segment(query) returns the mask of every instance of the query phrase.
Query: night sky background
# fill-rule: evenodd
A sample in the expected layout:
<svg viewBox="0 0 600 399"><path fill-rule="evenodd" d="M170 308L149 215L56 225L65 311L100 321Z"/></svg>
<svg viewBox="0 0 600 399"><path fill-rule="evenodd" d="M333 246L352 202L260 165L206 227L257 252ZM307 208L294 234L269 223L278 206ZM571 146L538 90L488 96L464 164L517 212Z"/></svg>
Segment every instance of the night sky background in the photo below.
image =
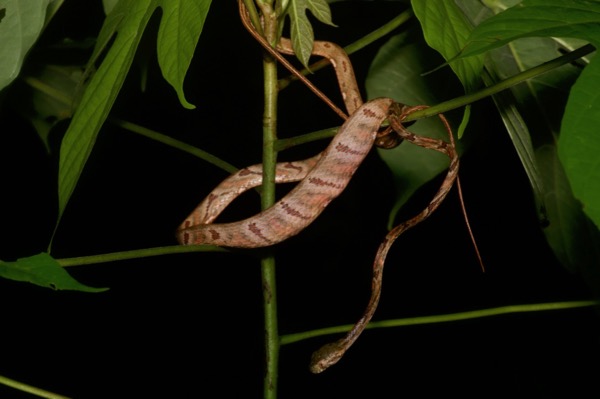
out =
<svg viewBox="0 0 600 399"><path fill-rule="evenodd" d="M0 366L1 375L75 398L142 397L261 397L264 369L262 298L258 252L236 250L229 253L188 253L77 267L67 270L82 283L111 290L96 294L53 290L0 279L0 300L3 305ZM364 396L369 398L450 396L475 397L596 398L600 368L600 320L592 308L560 311L519 314L440 324L366 331L339 364L319 376L308 373L310 353L338 336L319 337L280 348L279 398ZM490 99L473 104L474 126L481 127L469 151L463 156L460 174L468 215L487 270L482 274L466 228L455 189L434 216L399 238L386 261L383 295L375 320L459 312L508 305L593 299L594 282L559 265L546 242L535 212L529 182ZM226 174L202 160L106 123L53 242L52 256L63 258L177 244L173 233L178 224ZM187 99L198 107L193 111L182 109L172 88L162 78L154 56L150 59L147 91L140 91L140 72L134 64L111 116L135 122L206 150L241 167L260 162L262 102L261 50L238 22L236 1L214 1L185 84ZM394 194L391 175L374 151L360 168L347 190L306 231L274 248L277 259L279 326L281 334L352 323L361 315L368 300L372 260L383 236ZM0 216L3 232L0 259L11 260L45 251L55 222L58 143L68 124L59 124L53 133L54 152L49 156L30 125L4 102L0 116L0 177L3 188ZM315 24L316 35L346 45L403 11L403 2L344 2L331 5L337 29ZM299 83L281 93L279 130L283 138L341 124L338 118ZM67 1L40 41L40 46L64 36L80 39L98 34L102 20L101 2ZM235 203L223 218L235 220L259 211L259 197L252 191ZM439 179L424 187L410 202L398 220L404 220L424 208L440 183ZM369 63L381 42L352 56L359 80L363 82ZM282 153L282 159L303 159L325 148L325 141ZM335 97L333 78L325 71L310 79ZM32 397L0 385L1 398ZM148 29L148 46L155 40L156 18Z"/></svg>

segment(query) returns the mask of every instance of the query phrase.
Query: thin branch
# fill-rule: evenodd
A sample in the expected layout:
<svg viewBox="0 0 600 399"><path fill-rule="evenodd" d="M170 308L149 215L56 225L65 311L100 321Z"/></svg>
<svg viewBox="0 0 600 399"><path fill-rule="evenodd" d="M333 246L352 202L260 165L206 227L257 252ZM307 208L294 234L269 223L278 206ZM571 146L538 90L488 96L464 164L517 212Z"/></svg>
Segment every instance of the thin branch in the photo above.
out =
<svg viewBox="0 0 600 399"><path fill-rule="evenodd" d="M8 386L20 391L29 393L36 396L48 399L69 399L68 397L47 391L12 379L0 375L0 384Z"/></svg>
<svg viewBox="0 0 600 399"><path fill-rule="evenodd" d="M430 324L474 319L493 316L497 316L505 314L557 310L597 306L600 305L600 301L569 301L565 302L558 302L534 304L513 305L448 314L425 316L378 321L369 323L366 329L384 328L405 326ZM325 335L345 333L354 326L350 324L337 326L284 335L281 336L281 345L285 345L312 338Z"/></svg>
<svg viewBox="0 0 600 399"><path fill-rule="evenodd" d="M115 118L110 118L111 122L118 126L135 133L151 139L195 156L227 172L232 174L238 171L236 167L221 159L205 151L193 146L156 131L136 124L135 123Z"/></svg>
<svg viewBox="0 0 600 399"><path fill-rule="evenodd" d="M202 252L229 252L228 250L221 247L209 245L175 245L168 246L148 248L93 255L78 257L55 259L63 267L70 267L112 262L116 261L165 255L181 253Z"/></svg>
<svg viewBox="0 0 600 399"><path fill-rule="evenodd" d="M281 151L303 144L318 140L330 138L334 136L338 132L338 127L329 128L317 131L284 139L278 139L276 143L275 147L277 151Z"/></svg>
<svg viewBox="0 0 600 399"><path fill-rule="evenodd" d="M406 122L424 118L447 112L454 109L462 107L492 95L535 77L553 70L563 65L567 64L595 51L595 46L588 44L578 49L537 66L529 69L476 92L452 99L413 113L406 118Z"/></svg>

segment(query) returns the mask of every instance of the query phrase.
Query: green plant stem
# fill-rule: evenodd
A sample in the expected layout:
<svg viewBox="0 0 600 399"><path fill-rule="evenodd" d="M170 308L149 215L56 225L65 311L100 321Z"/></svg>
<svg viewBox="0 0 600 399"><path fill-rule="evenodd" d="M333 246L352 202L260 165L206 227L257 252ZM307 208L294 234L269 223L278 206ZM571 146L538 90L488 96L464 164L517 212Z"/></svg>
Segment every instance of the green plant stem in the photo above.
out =
<svg viewBox="0 0 600 399"><path fill-rule="evenodd" d="M354 53L369 45L379 39L385 36L409 20L414 14L411 7L385 24L354 42L344 47L345 52L349 55ZM330 64L329 59L322 59L309 66L309 69L304 69L300 71L304 76L317 71ZM286 87L294 81L298 80L297 76L292 75L278 81L278 83L280 90Z"/></svg>
<svg viewBox="0 0 600 399"><path fill-rule="evenodd" d="M513 313L546 311L555 310L560 310L596 306L600 305L600 301L569 301L565 302L559 302L532 304L514 305L492 308L447 314L378 321L369 323L367 329L381 328L428 324L448 322L487 317ZM299 341L324 335L344 333L350 330L354 326L349 324L291 334L282 335L280 341L282 345L294 343Z"/></svg>
<svg viewBox="0 0 600 399"><path fill-rule="evenodd" d="M416 111L407 116L405 120L406 122L432 116L465 106L479 100L497 93L532 78L553 70L561 66L574 61L594 51L595 47L589 44L578 49L520 73L473 93L467 94L422 110Z"/></svg>
<svg viewBox="0 0 600 399"><path fill-rule="evenodd" d="M45 390L28 385L0 375L0 384L2 384L16 389L17 390L35 395L39 397L50 399L69 399L68 397L50 392Z"/></svg>
<svg viewBox="0 0 600 399"><path fill-rule="evenodd" d="M261 261L261 276L263 295L264 317L265 341L265 375L263 385L264 399L277 399L277 388L279 357L280 341L278 330L277 307L276 284L275 268L276 264L274 255L263 257Z"/></svg>
<svg viewBox="0 0 600 399"><path fill-rule="evenodd" d="M35 77L25 75L22 78L23 81L31 87L50 97L63 105L71 106L73 101L71 97L60 90L53 87L42 80Z"/></svg>
<svg viewBox="0 0 600 399"><path fill-rule="evenodd" d="M79 257L55 259L62 267L69 267L104 263L131 259L142 258L180 253L201 252L227 252L229 251L221 247L209 245L175 245L173 246L167 246L124 251L102 254Z"/></svg>
<svg viewBox="0 0 600 399"><path fill-rule="evenodd" d="M313 132L306 134L278 140L275 145L275 149L278 151L282 151L299 145L318 140L322 139L326 139L334 136L337 132L339 128L337 127L333 127Z"/></svg>
<svg viewBox="0 0 600 399"><path fill-rule="evenodd" d="M208 162L230 173L234 173L238 171L236 167L205 151L148 128L138 125L134 123L116 118L109 118L110 122L120 127L151 139L195 156Z"/></svg>
<svg viewBox="0 0 600 399"><path fill-rule="evenodd" d="M277 101L278 97L277 76L277 62L265 51L263 61L264 93L263 133L263 183L261 195L261 205L263 210L271 207L275 202L275 170L277 155L275 144L277 140ZM263 295L263 302L265 337L265 375L263 383L264 399L277 399L277 387L279 356L279 339L277 313L276 274L276 263L274 254L270 251L261 258L261 276ZM275 13L269 5L263 3L260 7L265 21L264 27L266 39L270 41L276 36L277 28L277 19Z"/></svg>
<svg viewBox="0 0 600 399"><path fill-rule="evenodd" d="M245 6L247 11L248 11L251 21L255 28L260 34L264 36L264 34L262 30L262 25L260 22L260 17L256 8L254 4L254 0L243 0Z"/></svg>

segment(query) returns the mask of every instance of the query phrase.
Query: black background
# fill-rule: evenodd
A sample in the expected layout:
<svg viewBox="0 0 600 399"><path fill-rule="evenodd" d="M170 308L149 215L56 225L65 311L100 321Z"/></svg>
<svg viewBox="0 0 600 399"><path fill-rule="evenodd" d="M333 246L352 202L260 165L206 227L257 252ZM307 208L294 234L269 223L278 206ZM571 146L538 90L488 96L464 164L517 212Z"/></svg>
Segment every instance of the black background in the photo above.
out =
<svg viewBox="0 0 600 399"><path fill-rule="evenodd" d="M56 291L7 280L0 281L0 299L3 305L0 374L74 398L138 397L156 396L171 397L261 397L264 366L260 265L255 252L237 251L233 253L196 253L155 257L73 268L68 271L82 283L111 289L98 294ZM455 395L463 397L593 397L597 387L600 324L596 312L585 309L505 316L451 323L366 331L340 363L319 376L310 374L307 367L311 352L335 337L321 337L282 347L280 357L279 394L280 398L363 396L374 398ZM435 215L400 238L387 259L382 300L376 315L377 320L448 313L506 305L588 299L593 296L591 284L560 266L546 243L535 215L529 183L491 102L486 100L475 104L473 114L486 120L485 132L480 133L461 163L461 176L467 209L487 271L480 271L454 190ZM196 158L106 123L54 240L52 255L61 258L175 244L174 228L225 174ZM134 65L112 114L173 136L242 166L260 161L262 86L260 48L239 24L234 1L214 1L186 82L186 98L198 107L192 111L182 109L173 90L163 80L155 60L151 60L146 93L139 90L139 72ZM305 231L274 249L277 259L279 326L282 334L353 322L360 316L368 300L372 259L383 235L394 192L389 173L374 152L363 164L347 190ZM57 152L48 157L33 130L4 103L2 118L0 175L4 189L0 211L4 233L0 259L9 260L45 251L55 218ZM398 14L405 6L394 2L334 3L335 29L316 24L316 35L345 45ZM281 93L280 135L289 136L338 125L341 121L302 86L296 85ZM67 1L40 43L62 36L81 37L97 35L102 15L99 3ZM235 219L258 211L258 196L251 192L224 217ZM405 211L407 217L426 205L439 180L422 189ZM359 81L363 79L376 48L353 55ZM321 150L324 142L281 154L283 158L300 159ZM332 76L323 71L313 80L335 97ZM1 386L1 397L31 397ZM156 20L150 26L147 41L153 43ZM57 127L53 140L58 142L65 125Z"/></svg>

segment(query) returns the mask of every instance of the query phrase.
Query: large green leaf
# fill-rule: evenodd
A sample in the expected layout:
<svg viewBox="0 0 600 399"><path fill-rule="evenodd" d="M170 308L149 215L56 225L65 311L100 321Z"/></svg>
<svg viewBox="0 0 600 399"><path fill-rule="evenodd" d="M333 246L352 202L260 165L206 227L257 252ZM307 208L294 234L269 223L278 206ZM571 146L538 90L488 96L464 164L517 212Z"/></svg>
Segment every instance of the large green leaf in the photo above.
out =
<svg viewBox="0 0 600 399"><path fill-rule="evenodd" d="M60 266L58 262L49 255L45 253L40 254L25 258L21 258L14 262L8 262L0 261L0 276L8 279L30 283L57 290L72 290L88 292L99 292L106 291L108 288L95 288L84 285L78 282L67 273L64 268Z"/></svg>
<svg viewBox="0 0 600 399"><path fill-rule="evenodd" d="M483 53L506 44L519 38L526 37L564 37L577 38L596 43L600 37L600 32L598 28L600 21L600 2L596 0L525 0L520 3L479 24L472 32L468 42L461 54L463 58Z"/></svg>
<svg viewBox="0 0 600 399"><path fill-rule="evenodd" d="M493 95L500 113L531 182L540 214L545 226L543 230L547 240L557 257L565 267L573 271L577 270L586 273L597 268L600 254L596 249L599 243L598 230L590 228L589 222L583 213L580 202L575 198L558 157L557 141L559 137L570 136L569 129L561 128L561 120L570 91L574 94L578 92L577 86L570 89L582 69L571 65L566 65L556 70L534 78L505 92ZM483 32L494 32L494 26L500 31L513 32L512 41L488 53L486 67L494 81L507 78L558 56L563 52L572 50L586 42L562 38L530 37L525 36L553 36L570 31L563 23L568 18L572 24L586 20L591 21L597 18L591 6L587 20L580 12L583 2L543 2L540 6L547 12L547 7L559 5L564 8L559 12L564 13L555 30L542 31L537 23L547 24L554 16L540 11L533 20L520 20L516 17L505 18L516 10L537 6L535 2L525 1L519 6L519 0L487 0L486 3L494 13L506 12L478 24L471 39L494 42L493 38L478 36ZM483 13L479 11L471 15L472 19L481 17ZM574 15L569 12L574 8L578 10ZM571 111L567 107L566 116Z"/></svg>
<svg viewBox="0 0 600 399"><path fill-rule="evenodd" d="M422 0L412 0L412 6L416 16L419 20L425 38L430 47L434 48L447 60L453 57L463 48L473 28L472 24L468 21L463 12L454 1ZM450 66L468 92L480 85L481 81L480 77L483 66L483 57L472 57L452 62Z"/></svg>
<svg viewBox="0 0 600 399"><path fill-rule="evenodd" d="M455 85L448 86L448 82L452 82L452 74L441 71L422 77L423 72L430 70L434 62L438 62L439 58L426 45L420 37L414 37L406 33L393 37L380 49L371 66L366 83L368 97L390 97L401 103L410 105L439 103L442 99L437 95L457 95L460 89L458 81L454 79ZM415 192L421 186L435 177L448 167L449 161L444 155L405 142L394 149L378 151L383 160L388 165L394 176L397 193L396 201L390 216L389 225L392 226L397 212ZM419 121L409 129L417 134L448 140L447 133L436 116Z"/></svg>
<svg viewBox="0 0 600 399"><path fill-rule="evenodd" d="M46 10L49 0L0 0L0 21L0 90L9 85L18 75L26 55L39 36L43 28L46 16Z"/></svg>
<svg viewBox="0 0 600 399"><path fill-rule="evenodd" d="M151 0L142 0L138 1L124 0L119 2L108 16L98 37L98 42L91 60L95 60L114 35L118 32L116 39L99 68L92 78L84 94L61 144L58 183L59 205L59 220L72 194L95 142L98 133L110 110L125 79L145 26L156 6L155 2Z"/></svg>
<svg viewBox="0 0 600 399"><path fill-rule="evenodd" d="M415 14L419 20L427 43L441 54L445 60L449 60L462 49L473 27L465 15L464 11L453 1L419 0L412 0L412 6ZM483 56L456 60L450 66L463 85L466 92L471 92L481 84L481 73L483 66ZM462 122L459 128L458 137L462 137L462 133L466 127L470 113L470 106L466 106Z"/></svg>
<svg viewBox="0 0 600 399"><path fill-rule="evenodd" d="M559 155L576 197L581 201L585 213L600 227L600 136L599 132L600 122L600 62L596 56L584 70L572 89L562 122L559 144Z"/></svg>
<svg viewBox="0 0 600 399"><path fill-rule="evenodd" d="M598 230L584 213L581 204L574 196L568 180L558 156L556 145L546 144L536 149L536 159L541 170L545 189L544 202L549 224L543 230L546 238L554 253L564 267L574 272L580 272L584 277L597 276L600 262L600 234ZM593 277L588 281L598 289L598 279Z"/></svg>
<svg viewBox="0 0 600 399"><path fill-rule="evenodd" d="M600 259L594 248L598 246L598 235L590 229L582 210L580 202L575 198L557 154L557 142L560 130L561 120L571 87L578 76L580 69L572 65L565 65L559 69L535 78L506 92L494 96L508 131L530 179L540 214L545 226L543 230L547 240L557 257L565 267L573 271L596 268ZM491 52L490 63L501 79L539 64L543 61L560 55L561 46L556 40L548 38L526 38L510 43L508 47ZM510 102L505 102L504 97L513 98Z"/></svg>
<svg viewBox="0 0 600 399"><path fill-rule="evenodd" d="M176 90L182 104L186 107L192 107L185 99L182 86L185 73L188 67L212 0L120 0L113 8L103 24L92 59L92 63L97 60L105 48L114 39L101 64L86 89L61 145L59 169L59 219L62 214L71 196L96 140L97 135L111 108L120 90L131 65L136 50L148 22L157 7L162 7L163 13L158 38L158 53L159 61L164 77Z"/></svg>

